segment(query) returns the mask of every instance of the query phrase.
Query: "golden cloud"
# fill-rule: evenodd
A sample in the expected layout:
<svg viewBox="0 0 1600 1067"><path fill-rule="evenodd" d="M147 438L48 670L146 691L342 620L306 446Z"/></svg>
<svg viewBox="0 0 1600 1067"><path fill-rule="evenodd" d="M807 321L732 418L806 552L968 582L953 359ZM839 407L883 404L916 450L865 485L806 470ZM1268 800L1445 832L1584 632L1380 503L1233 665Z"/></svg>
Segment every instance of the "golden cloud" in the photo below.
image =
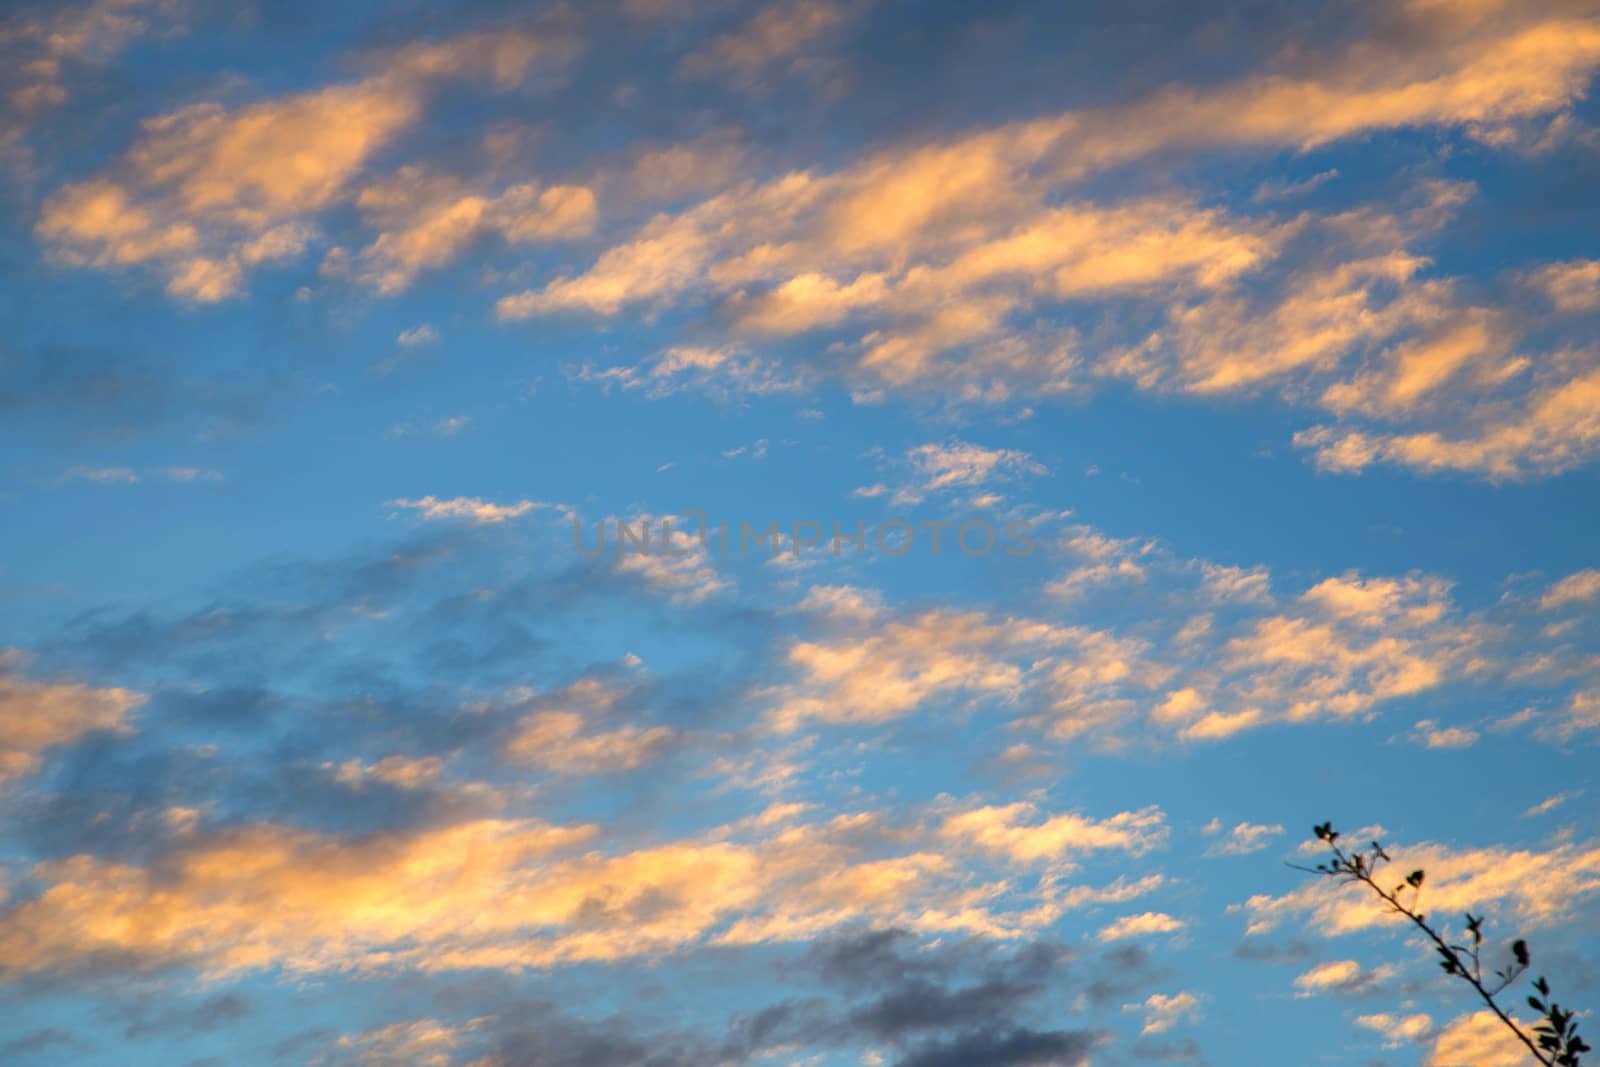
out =
<svg viewBox="0 0 1600 1067"><path fill-rule="evenodd" d="M859 921L894 924L929 933L962 932L1010 938L1055 921L1066 909L1105 899L1125 899L1159 885L1161 879L1099 891L1046 878L1019 884L1002 868L988 881L963 840L921 820L897 824L863 812L808 825L759 819L710 831L698 837L626 849L604 848L598 826L556 826L528 819L487 819L349 838L270 824L213 832L190 830L171 839L168 850L144 867L80 854L33 868L43 890L0 911L0 958L11 975L113 964L141 967L186 963L213 977L267 968L304 972L399 967L436 971L485 967L511 969L654 956L698 945L803 940ZM1108 819L1111 829L1144 832L1160 815L1144 813Z"/></svg>
<svg viewBox="0 0 1600 1067"><path fill-rule="evenodd" d="M500 88L515 86L534 62L562 57L571 49L563 39L519 31L470 33L446 42L416 44L382 56L375 73L365 80L298 93L231 110L216 102L202 102L147 121L136 143L106 173L62 188L44 203L36 229L41 239L66 263L104 268L154 264L167 274L169 292L192 301L212 302L234 296L250 268L300 255L314 232L312 215L345 196L349 185L375 155L420 119L429 89L441 78L484 77ZM499 225L516 233L529 222L520 194L512 194L512 203L500 207ZM536 201L533 212L558 217L567 228L584 212L581 204Z"/></svg>
<svg viewBox="0 0 1600 1067"><path fill-rule="evenodd" d="M0 782L26 774L38 767L45 752L97 731L130 732L128 714L146 700L145 695L121 688L94 688L78 683L29 680L21 675L24 659L21 652L0 650Z"/></svg>

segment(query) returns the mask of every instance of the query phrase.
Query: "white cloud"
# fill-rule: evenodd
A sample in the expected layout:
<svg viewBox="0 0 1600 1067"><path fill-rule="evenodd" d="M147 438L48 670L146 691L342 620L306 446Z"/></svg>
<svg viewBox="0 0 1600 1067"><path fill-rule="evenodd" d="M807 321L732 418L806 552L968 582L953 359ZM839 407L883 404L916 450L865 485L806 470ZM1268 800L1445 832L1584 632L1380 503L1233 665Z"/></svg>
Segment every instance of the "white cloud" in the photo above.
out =
<svg viewBox="0 0 1600 1067"><path fill-rule="evenodd" d="M438 331L430 324L425 323L401 332L395 340L404 348L411 348L422 347L436 344L439 339Z"/></svg>
<svg viewBox="0 0 1600 1067"><path fill-rule="evenodd" d="M1296 977L1294 984L1302 997L1325 993L1361 993L1368 992L1394 975L1395 971L1393 967L1385 965L1369 970L1352 960L1339 960L1321 964Z"/></svg>
<svg viewBox="0 0 1600 1067"><path fill-rule="evenodd" d="M1574 573L1552 584L1541 598L1539 606L1543 610L1554 610L1600 598L1600 569L1586 569Z"/></svg>
<svg viewBox="0 0 1600 1067"><path fill-rule="evenodd" d="M555 507L548 504L524 500L508 504L500 504L478 498L464 497L444 499L429 495L418 499L397 499L389 501L386 506L390 508L417 511L424 520L442 520L457 519L480 525L495 525L524 515L534 510Z"/></svg>
<svg viewBox="0 0 1600 1067"><path fill-rule="evenodd" d="M1393 860L1389 867L1398 872L1426 870L1426 910L1443 915L1488 909L1527 930L1546 928L1566 917L1588 897L1600 891L1600 842L1561 843L1542 850L1495 847L1458 849L1436 844L1405 846L1384 843ZM1337 936L1390 925L1397 917L1362 887L1347 886L1316 877L1283 896L1257 895L1245 902L1252 932L1262 932L1287 921L1324 936ZM1372 835L1362 832L1350 836L1350 840L1365 840Z"/></svg>
<svg viewBox="0 0 1600 1067"><path fill-rule="evenodd" d="M1432 1032L1433 1026L1431 1017L1425 1014L1413 1014L1408 1016L1386 1013L1377 1013L1358 1016L1355 1021L1359 1026L1377 1033L1383 1038L1386 1047L1395 1048L1423 1041Z"/></svg>
<svg viewBox="0 0 1600 1067"><path fill-rule="evenodd" d="M1207 850L1207 856L1247 855L1266 848L1272 839L1284 835L1284 826L1276 824L1269 825L1244 822L1236 825L1228 832L1227 837Z"/></svg>
<svg viewBox="0 0 1600 1067"><path fill-rule="evenodd" d="M1527 1048L1492 1012L1485 1010L1455 1018L1439 1032L1426 1062L1426 1067L1458 1067L1463 1064L1470 1064L1474 1067L1522 1067L1530 1057Z"/></svg>
<svg viewBox="0 0 1600 1067"><path fill-rule="evenodd" d="M1180 992L1176 994L1152 994L1143 1003L1124 1005L1124 1012L1143 1012L1145 1017L1141 1033L1147 1035L1165 1032L1182 1023L1194 1023L1200 1020L1200 998L1191 992Z"/></svg>
<svg viewBox="0 0 1600 1067"><path fill-rule="evenodd" d="M1147 912L1122 917L1101 929L1097 936L1099 941L1106 942L1130 938L1180 932L1187 927L1183 921L1161 912Z"/></svg>
<svg viewBox="0 0 1600 1067"><path fill-rule="evenodd" d="M1476 731L1468 728L1456 726L1443 727L1433 720L1421 720L1416 723L1411 735L1411 741L1429 749L1460 749L1471 747L1479 740L1481 735Z"/></svg>

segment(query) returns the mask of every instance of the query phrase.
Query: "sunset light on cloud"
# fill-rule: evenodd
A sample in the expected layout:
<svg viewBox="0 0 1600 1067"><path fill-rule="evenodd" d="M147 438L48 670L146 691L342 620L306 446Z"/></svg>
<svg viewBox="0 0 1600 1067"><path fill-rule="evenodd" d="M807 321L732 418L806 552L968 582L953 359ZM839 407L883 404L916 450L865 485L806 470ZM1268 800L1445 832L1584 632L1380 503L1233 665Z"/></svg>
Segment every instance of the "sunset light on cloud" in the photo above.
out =
<svg viewBox="0 0 1600 1067"><path fill-rule="evenodd" d="M1514 1067L1529 1051L1378 899L1315 873L1317 822L1381 841L1433 920L1484 915L1486 971L1524 937L1565 1005L1600 1009L1600 547L1600 3L1595 0L1310 0L1279 5L769 0L309 4L298 0L18 0L0 11L0 310L0 843L0 1065L226 1067L1024 1067L1132 1064Z"/></svg>

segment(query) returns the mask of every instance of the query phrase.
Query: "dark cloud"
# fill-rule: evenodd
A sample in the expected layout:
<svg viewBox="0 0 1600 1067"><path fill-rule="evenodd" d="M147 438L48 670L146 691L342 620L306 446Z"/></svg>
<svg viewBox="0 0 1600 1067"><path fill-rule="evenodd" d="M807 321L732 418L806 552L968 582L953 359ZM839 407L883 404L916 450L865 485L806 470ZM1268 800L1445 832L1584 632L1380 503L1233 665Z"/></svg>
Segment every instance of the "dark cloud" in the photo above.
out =
<svg viewBox="0 0 1600 1067"><path fill-rule="evenodd" d="M578 1019L548 1005L524 1015L515 1029L499 1034L494 1049L504 1067L683 1067L710 1062L710 1047L703 1036L690 1032L666 1032L642 1036L635 1033L626 1019L607 1019L594 1022Z"/></svg>
<svg viewBox="0 0 1600 1067"><path fill-rule="evenodd" d="M1150 951L1135 943L1111 949L1101 954L1093 968L1094 977L1085 987L1085 996L1091 1004L1102 1005L1123 1001L1161 978L1163 972L1153 965Z"/></svg>
<svg viewBox="0 0 1600 1067"><path fill-rule="evenodd" d="M489 1018L463 1038L462 1053L468 1061L484 1055L501 1067L677 1067L765 1062L778 1049L801 1057L836 1051L849 1055L880 1049L909 1067L1022 1067L1050 1065L1077 1067L1106 1038L1097 1031L1051 1026L1073 1000L1068 951L1048 941L1009 947L978 939L932 944L905 930L862 930L821 941L778 965L785 980L819 988L730 1016L721 1027L664 1025L652 1022L643 997L602 980L609 992L635 1003L628 1011L593 1019L576 1016L565 1005L519 996L527 982L505 974L447 978L402 977L393 987L410 1014L401 1018ZM757 960L717 953L717 973L722 979ZM325 1036L301 1037L296 1049L329 1044ZM581 993L583 978L561 980L567 994Z"/></svg>
<svg viewBox="0 0 1600 1067"><path fill-rule="evenodd" d="M818 976L826 982L852 990L878 989L949 977L963 971L982 973L995 980L1006 976L1029 986L1060 974L1072 958L1071 950L1052 942L1033 942L1006 954L990 942L979 940L954 942L930 951L912 931L896 928L857 931L821 940L809 948L797 966Z"/></svg>
<svg viewBox="0 0 1600 1067"><path fill-rule="evenodd" d="M0 414L13 419L35 414L82 421L86 427L91 424L103 431L126 431L153 424L163 417L171 398L172 383L170 373L130 355L58 345L47 345L32 349L0 347Z"/></svg>
<svg viewBox="0 0 1600 1067"><path fill-rule="evenodd" d="M280 561L248 568L217 583L197 607L164 611L106 606L79 613L31 650L42 671L144 693L129 734L93 736L56 748L17 805L8 829L37 858L85 852L134 860L160 851L169 832L161 813L177 807L203 811L209 828L268 821L351 835L467 815L461 805L477 805L446 779L409 788L338 770L391 757L450 759L454 780L526 783L543 778L558 795L602 783L509 764L501 755L520 718L539 705L507 691L551 692L587 677L625 694L615 707L597 713L595 729L670 725L673 739L650 766L603 777L611 808L647 813L688 767L695 737L726 747L757 743L728 731L752 677L771 653L771 616L676 608L600 566L583 563L503 581L503 551L527 532L441 524L331 559ZM717 660L674 673L639 673L611 659L574 669L595 649L572 645L574 616L625 617L645 633L672 633L689 617L733 637Z"/></svg>
<svg viewBox="0 0 1600 1067"><path fill-rule="evenodd" d="M825 979L850 987L906 981L915 976L938 972L942 965L939 957L918 958L902 950L916 945L916 938L908 931L897 929L882 929L834 938L815 945L807 953L807 961Z"/></svg>
<svg viewBox="0 0 1600 1067"><path fill-rule="evenodd" d="M1311 953L1311 947L1308 942L1298 939L1292 939L1279 943L1269 942L1257 937L1246 937L1235 947L1234 956L1242 960L1279 963L1305 960Z"/></svg>
<svg viewBox="0 0 1600 1067"><path fill-rule="evenodd" d="M1041 991L1041 985L997 980L960 988L943 988L924 981L913 981L851 1013L851 1022L866 1032L885 1039L894 1040L912 1032L930 1029L948 1029L978 1024L1009 1013Z"/></svg>
<svg viewBox="0 0 1600 1067"><path fill-rule="evenodd" d="M1094 1033L1087 1031L1038 1031L1027 1029L999 1030L981 1030L947 1041L923 1046L897 1062L897 1067L1052 1067L1074 1067L1088 1063L1088 1056L1101 1041Z"/></svg>
<svg viewBox="0 0 1600 1067"><path fill-rule="evenodd" d="M1141 1038L1132 1045L1132 1054L1139 1059L1161 1062L1196 1062L1202 1060L1202 1054L1198 1043L1191 1038L1178 1040L1158 1041L1147 1038Z"/></svg>
<svg viewBox="0 0 1600 1067"><path fill-rule="evenodd" d="M720 1049L722 1059L741 1061L760 1054L765 1049L794 1044L807 1045L827 1045L843 1040L846 1036L826 1001L818 998L785 1001L734 1019Z"/></svg>
<svg viewBox="0 0 1600 1067"><path fill-rule="evenodd" d="M60 1050L77 1044L76 1039L67 1031L58 1027L50 1026L29 1031L17 1037L0 1044L0 1062L10 1062L21 1057L29 1057L52 1050Z"/></svg>
<svg viewBox="0 0 1600 1067"><path fill-rule="evenodd" d="M118 443L156 432L183 430L213 436L245 431L262 423L273 406L304 389L298 379L278 373L252 380L241 376L222 381L188 376L176 361L134 350L81 342L53 340L31 344L0 343L0 414L8 424L43 430L45 434L76 440ZM12 316L0 316L0 329L10 325ZM25 331L12 329L13 337Z"/></svg>
<svg viewBox="0 0 1600 1067"><path fill-rule="evenodd" d="M291 1035L276 1042L271 1046L270 1054L274 1063L302 1064L311 1059L315 1051L323 1048L337 1039L338 1033L331 1028L315 1027Z"/></svg>
<svg viewBox="0 0 1600 1067"><path fill-rule="evenodd" d="M978 939L929 946L907 930L879 928L838 936L812 945L790 972L811 974L844 994L844 1004L832 1029L840 1043L899 1050L902 1064L937 1067L947 1064L1080 1064L1099 1039L1088 1031L1039 1030L1033 1020L1059 1017L1073 998L1074 954L1064 946L1044 940L1009 949ZM1096 969L1113 967L1140 972L1146 970L1142 956L1127 957L1119 950L1094 963Z"/></svg>

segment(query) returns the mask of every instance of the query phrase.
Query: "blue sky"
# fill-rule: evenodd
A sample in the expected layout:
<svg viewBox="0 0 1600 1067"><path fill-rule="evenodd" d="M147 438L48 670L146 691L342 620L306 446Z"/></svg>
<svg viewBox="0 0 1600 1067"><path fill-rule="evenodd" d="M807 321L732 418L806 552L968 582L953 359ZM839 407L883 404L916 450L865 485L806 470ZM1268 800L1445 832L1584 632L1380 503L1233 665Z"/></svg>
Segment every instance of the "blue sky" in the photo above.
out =
<svg viewBox="0 0 1600 1067"><path fill-rule="evenodd" d="M0 505L0 1059L9 1064L599 1065L1496 1065L1522 1062L1420 947L1354 895L1294 871L1316 821L1368 832L1428 874L1427 911L1486 913L1495 962L1522 935L1562 997L1583 1006L1600 995L1594 747L1600 726L1600 384L1596 105L1600 10L1589 0L1137 5L840 0L201 5L176 0L11 5L0 28ZM781 550L740 549L740 527L775 523ZM651 551L618 549L618 524L651 530Z"/></svg>

